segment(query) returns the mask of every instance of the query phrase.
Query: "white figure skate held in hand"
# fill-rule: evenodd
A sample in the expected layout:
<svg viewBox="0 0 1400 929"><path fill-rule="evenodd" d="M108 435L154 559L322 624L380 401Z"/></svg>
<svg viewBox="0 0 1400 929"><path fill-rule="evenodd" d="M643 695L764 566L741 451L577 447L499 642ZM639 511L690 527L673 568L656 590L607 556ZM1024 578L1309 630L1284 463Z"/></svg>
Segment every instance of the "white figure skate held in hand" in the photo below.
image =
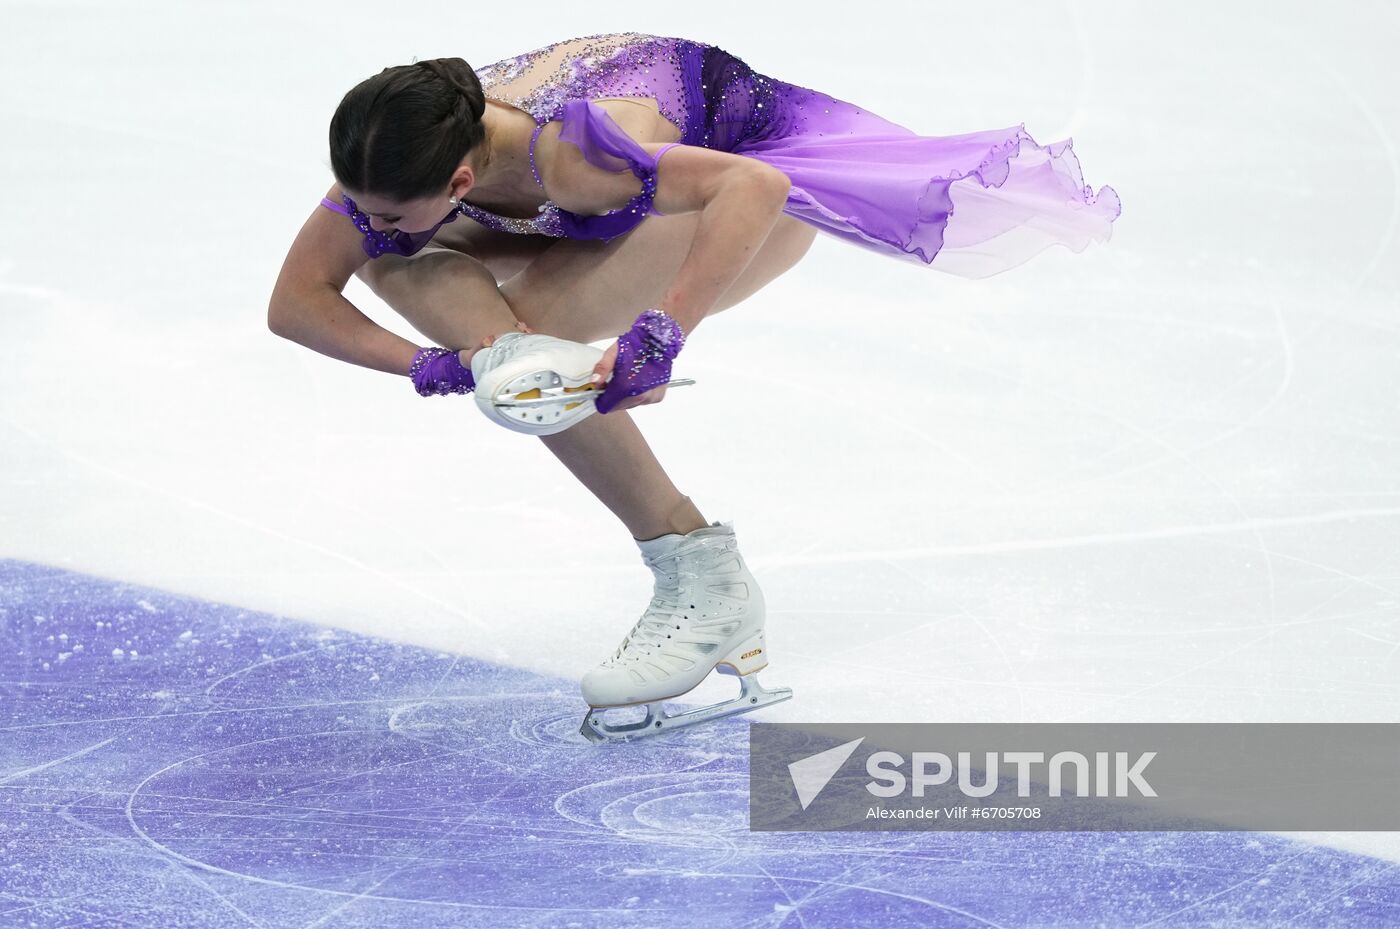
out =
<svg viewBox="0 0 1400 929"><path fill-rule="evenodd" d="M792 697L791 688L764 689L756 675L769 663L764 634L764 597L738 550L732 523L715 523L685 535L671 534L638 543L644 561L656 577L652 602L614 654L584 676L580 687L590 707L580 730L586 738L598 742L657 735L699 723L751 711ZM742 693L728 701L670 715L662 704L694 689L713 671L738 677ZM611 708L645 705L647 714L639 721L615 723L604 718Z"/></svg>
<svg viewBox="0 0 1400 929"><path fill-rule="evenodd" d="M595 401L604 386L591 384L592 371L605 352L586 344L533 333L511 332L497 337L492 344L475 352L470 362L477 405L488 419L513 431L540 436L560 433L596 412ZM669 386L683 386L694 382L688 378L670 381Z"/></svg>

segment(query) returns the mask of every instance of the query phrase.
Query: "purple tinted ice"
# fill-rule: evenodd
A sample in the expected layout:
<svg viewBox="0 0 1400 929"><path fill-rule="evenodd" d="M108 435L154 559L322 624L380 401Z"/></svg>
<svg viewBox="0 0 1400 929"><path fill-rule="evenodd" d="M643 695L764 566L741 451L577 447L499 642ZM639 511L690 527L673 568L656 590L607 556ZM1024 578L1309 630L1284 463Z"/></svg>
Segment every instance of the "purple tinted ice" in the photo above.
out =
<svg viewBox="0 0 1400 929"><path fill-rule="evenodd" d="M746 822L746 722L733 719L635 745L592 746L577 735L582 708L574 682L29 563L0 560L0 927L416 927L832 927L1213 926L1393 926L1400 903L1400 868L1362 856L1246 833L1110 834L748 833Z"/></svg>

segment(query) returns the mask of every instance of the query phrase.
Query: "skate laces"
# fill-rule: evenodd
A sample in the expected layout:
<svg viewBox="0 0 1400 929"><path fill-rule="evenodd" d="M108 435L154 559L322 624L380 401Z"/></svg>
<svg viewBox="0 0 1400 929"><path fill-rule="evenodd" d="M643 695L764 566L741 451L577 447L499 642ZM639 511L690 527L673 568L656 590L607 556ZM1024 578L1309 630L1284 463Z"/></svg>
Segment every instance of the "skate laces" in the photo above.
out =
<svg viewBox="0 0 1400 929"><path fill-rule="evenodd" d="M625 638L613 656L616 661L634 650L641 651L654 644L660 644L676 627L675 619L683 615L678 584L674 589L666 589L666 596L659 592L654 594L647 608Z"/></svg>
<svg viewBox="0 0 1400 929"><path fill-rule="evenodd" d="M675 620L684 617L688 604L682 602L683 594L679 561L688 552L675 552L653 561L649 559L643 559L656 576L653 596L647 608L614 654L613 660L621 659L635 648L639 652L645 651L649 645L662 643L677 627ZM674 563L671 570L657 573L657 565L668 561Z"/></svg>

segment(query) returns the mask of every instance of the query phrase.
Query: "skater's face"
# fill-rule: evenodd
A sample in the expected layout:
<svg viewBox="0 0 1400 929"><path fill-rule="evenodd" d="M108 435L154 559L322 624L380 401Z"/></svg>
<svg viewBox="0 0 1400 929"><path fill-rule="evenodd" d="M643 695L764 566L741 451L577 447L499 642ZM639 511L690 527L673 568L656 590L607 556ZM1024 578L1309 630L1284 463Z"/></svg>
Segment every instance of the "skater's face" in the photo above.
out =
<svg viewBox="0 0 1400 929"><path fill-rule="evenodd" d="M371 228L377 231L390 232L396 229L408 233L427 232L442 222L458 208L449 198L463 199L476 185L476 171L469 158L459 166L442 193L414 200L402 201L383 196L345 191L362 211L368 215Z"/></svg>
<svg viewBox="0 0 1400 929"><path fill-rule="evenodd" d="M397 229L408 233L423 232L431 229L453 211L454 205L448 201L449 193L408 201L398 201L385 197L346 191L362 212L368 215L371 228L377 231L390 232Z"/></svg>

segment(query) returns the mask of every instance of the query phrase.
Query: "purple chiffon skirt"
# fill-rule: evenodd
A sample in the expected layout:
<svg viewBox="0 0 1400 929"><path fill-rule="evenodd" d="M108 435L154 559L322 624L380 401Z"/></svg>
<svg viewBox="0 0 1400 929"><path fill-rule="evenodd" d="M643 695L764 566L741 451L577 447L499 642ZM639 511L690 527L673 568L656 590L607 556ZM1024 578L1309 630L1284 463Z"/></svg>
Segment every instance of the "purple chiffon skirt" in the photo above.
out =
<svg viewBox="0 0 1400 929"><path fill-rule="evenodd" d="M740 140L731 151L773 164L793 182L785 212L837 237L884 254L920 262L964 278L985 278L1018 265L1056 243L1080 253L1094 240L1107 241L1121 208L1117 193L1106 184L1096 192L1086 185L1070 139L1041 146L1026 132L1024 123L1005 129L944 136L923 136L859 107L803 87L765 77L774 92L772 103L779 110L764 137Z"/></svg>

